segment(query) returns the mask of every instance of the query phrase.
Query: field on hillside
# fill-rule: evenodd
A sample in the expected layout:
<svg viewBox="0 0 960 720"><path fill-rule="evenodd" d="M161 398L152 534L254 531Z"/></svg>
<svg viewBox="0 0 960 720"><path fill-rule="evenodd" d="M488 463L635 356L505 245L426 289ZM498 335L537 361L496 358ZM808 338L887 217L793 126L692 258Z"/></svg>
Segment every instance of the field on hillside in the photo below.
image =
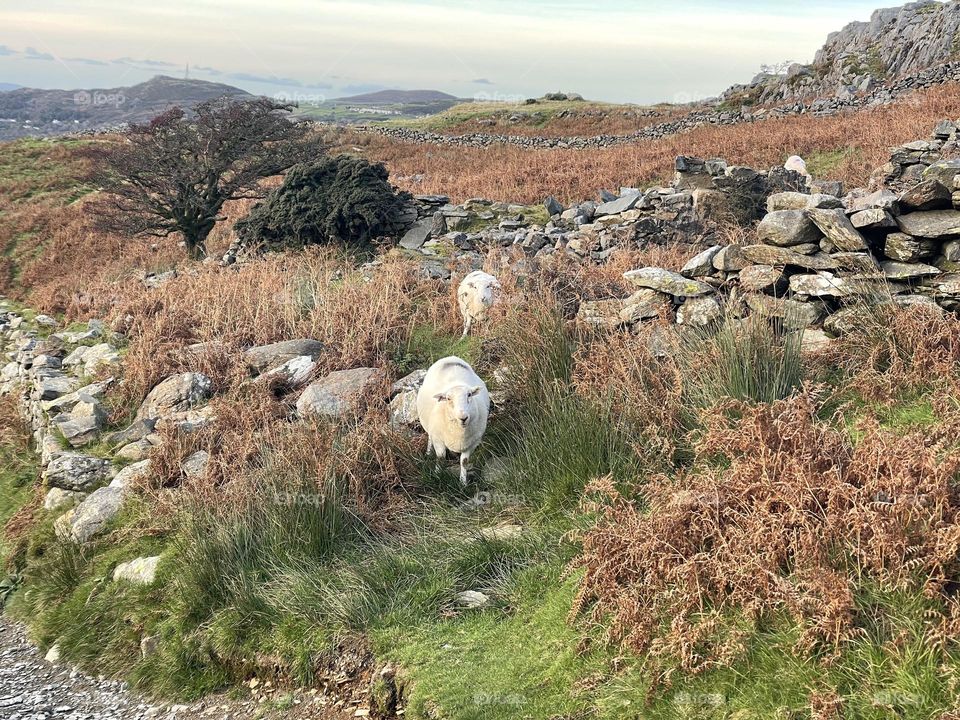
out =
<svg viewBox="0 0 960 720"><path fill-rule="evenodd" d="M385 122L385 126L398 126L448 134L484 133L523 136L564 137L568 136L625 135L687 113L684 108L665 104L650 107L581 101L537 99L535 103L519 102L476 102L461 104L439 113L413 121L396 119Z"/></svg>
<svg viewBox="0 0 960 720"><path fill-rule="evenodd" d="M522 203L540 202L551 193L565 202L596 199L599 188L615 190L622 186L644 187L671 179L676 156L720 157L732 163L765 169L779 164L795 153L805 158L816 177L844 180L848 187L865 186L872 171L887 160L892 146L927 136L939 119L960 117L960 87L945 85L915 94L890 106L824 118L800 116L732 126L708 126L674 136L598 150L526 150L510 145L476 148L449 146L421 146L372 135L348 135L341 140L344 149L360 148L367 157L387 163L396 184L412 192L448 194L457 203L475 196ZM585 128L552 122L531 132L548 136L567 134L568 129L578 133Z"/></svg>
<svg viewBox="0 0 960 720"><path fill-rule="evenodd" d="M59 351L40 310L87 343L109 340L120 352L114 367L85 369L77 382L118 379L104 394L104 433L80 448L116 471L133 466L107 435L133 426L152 387L176 374L201 372L210 380L202 416L152 427L148 471L134 478L122 510L87 544L64 543L47 509L31 439L11 396L0 397L0 608L29 625L34 641L91 672L125 678L138 690L166 698L196 698L217 690L262 699L263 713L283 717L290 687L314 686L342 716L474 720L554 719L755 720L957 720L960 716L960 381L960 318L922 306L864 309L863 321L823 352L807 353L785 319L731 309L710 327L663 339L673 308L630 331L602 329L577 321L581 301L626 297L637 290L623 272L650 265L677 270L689 259L690 245L630 247L595 265L562 252L532 260L515 247L477 259L502 283L501 300L475 332L463 338L455 285L472 268L462 256L425 258L394 248L325 247L272 253L230 266L188 260L175 238L137 239L95 230L91 153L97 140L22 141L0 147L0 237L3 334L12 346L32 334L45 350ZM815 175L861 186L897 143L926 137L938 119L960 116L959 88L948 85L891 107L828 118L800 117L729 127L708 127L674 137L604 150L523 151L509 145L482 150L410 145L346 131L338 147L387 163L394 183L413 192L531 203L553 194L567 201L595 198L598 190L668 179L676 154L723 157L733 164L772 166L799 152ZM392 384L450 354L467 360L494 392L495 406L466 488L459 484L456 466L436 463L416 425L393 423L387 406ZM248 348L307 337L319 343L308 382L340 370L375 369L357 404L336 418L298 412L299 385L253 367ZM157 582L142 587L112 580L120 562L158 555ZM224 251L253 200L230 203L208 242L212 254ZM425 271L427 260L448 263L452 283ZM104 337L88 338L91 318L104 321ZM172 271L161 280L145 284L147 274ZM569 126L550 120L546 132Z"/></svg>

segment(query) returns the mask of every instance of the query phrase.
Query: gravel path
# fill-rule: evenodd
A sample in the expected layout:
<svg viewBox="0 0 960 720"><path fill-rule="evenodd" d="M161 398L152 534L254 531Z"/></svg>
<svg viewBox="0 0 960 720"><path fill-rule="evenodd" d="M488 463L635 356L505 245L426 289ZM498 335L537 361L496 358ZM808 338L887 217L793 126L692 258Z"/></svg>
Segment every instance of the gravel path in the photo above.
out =
<svg viewBox="0 0 960 720"><path fill-rule="evenodd" d="M39 650L29 642L22 626L0 616L0 719L5 720L169 720L239 720L267 718L324 719L364 717L366 711L356 703L339 702L313 690L251 692L250 699L236 700L220 694L191 705L154 705L127 687L126 683L86 675L65 665L54 665L46 661Z"/></svg>

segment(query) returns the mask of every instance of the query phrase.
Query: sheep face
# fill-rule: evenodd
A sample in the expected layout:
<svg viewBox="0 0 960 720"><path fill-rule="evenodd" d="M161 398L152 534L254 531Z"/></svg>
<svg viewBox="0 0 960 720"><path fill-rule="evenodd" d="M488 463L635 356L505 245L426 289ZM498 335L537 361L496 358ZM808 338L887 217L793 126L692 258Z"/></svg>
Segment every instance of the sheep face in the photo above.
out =
<svg viewBox="0 0 960 720"><path fill-rule="evenodd" d="M459 294L461 306L466 308L473 317L478 320L483 320L487 309L493 306L495 299L495 291L497 287L494 283L479 281L467 281Z"/></svg>
<svg viewBox="0 0 960 720"><path fill-rule="evenodd" d="M449 427L468 428L473 418L479 416L474 411L475 398L480 394L482 388L478 386L474 387L457 386L449 389L442 393L438 393L434 397Z"/></svg>

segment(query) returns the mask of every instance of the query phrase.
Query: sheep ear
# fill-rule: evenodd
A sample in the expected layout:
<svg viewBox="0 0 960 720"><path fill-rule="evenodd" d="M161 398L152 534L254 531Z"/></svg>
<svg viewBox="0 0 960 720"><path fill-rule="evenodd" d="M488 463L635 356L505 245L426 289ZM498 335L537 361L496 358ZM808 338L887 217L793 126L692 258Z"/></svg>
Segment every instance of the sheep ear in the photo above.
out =
<svg viewBox="0 0 960 720"><path fill-rule="evenodd" d="M479 394L481 390L481 386L476 386L472 388L471 388L469 392L469 397L474 397L478 394Z"/></svg>
<svg viewBox="0 0 960 720"><path fill-rule="evenodd" d="M449 398L446 394L442 393L437 393L434 397L436 401L441 402L445 402L449 400Z"/></svg>

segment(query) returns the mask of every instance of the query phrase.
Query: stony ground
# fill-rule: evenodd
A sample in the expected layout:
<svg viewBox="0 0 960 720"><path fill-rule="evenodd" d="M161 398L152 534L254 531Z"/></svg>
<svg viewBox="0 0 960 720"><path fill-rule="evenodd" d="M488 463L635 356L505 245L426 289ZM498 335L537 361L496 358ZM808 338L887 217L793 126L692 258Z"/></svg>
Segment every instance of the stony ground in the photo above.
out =
<svg viewBox="0 0 960 720"><path fill-rule="evenodd" d="M250 696L240 700L225 696L215 696L191 705L153 704L130 689L122 682L86 675L64 664L53 665L45 660L41 652L27 640L23 627L0 616L0 720L145 720L151 718L162 720L240 720L260 718L292 718L296 720L365 717L366 709L352 704L348 707L313 690L272 691L267 687L243 691Z"/></svg>

